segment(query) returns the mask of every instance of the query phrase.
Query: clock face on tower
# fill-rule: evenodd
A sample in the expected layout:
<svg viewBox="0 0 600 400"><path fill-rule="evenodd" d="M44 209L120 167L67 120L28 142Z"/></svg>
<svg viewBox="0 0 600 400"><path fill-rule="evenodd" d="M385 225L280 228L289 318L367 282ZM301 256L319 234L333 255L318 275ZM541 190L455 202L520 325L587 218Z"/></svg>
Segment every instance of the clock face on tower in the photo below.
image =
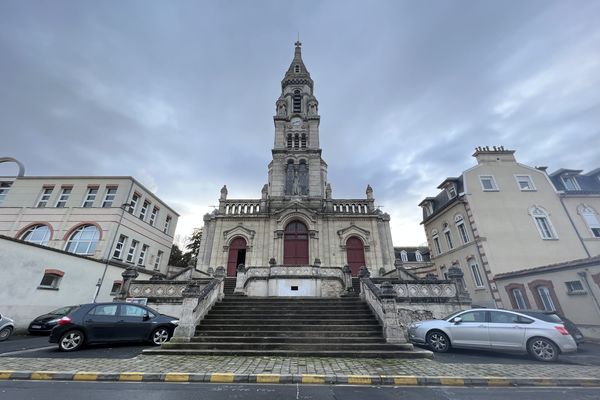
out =
<svg viewBox="0 0 600 400"><path fill-rule="evenodd" d="M297 117L291 119L291 125L294 127L300 127L302 123L302 119Z"/></svg>

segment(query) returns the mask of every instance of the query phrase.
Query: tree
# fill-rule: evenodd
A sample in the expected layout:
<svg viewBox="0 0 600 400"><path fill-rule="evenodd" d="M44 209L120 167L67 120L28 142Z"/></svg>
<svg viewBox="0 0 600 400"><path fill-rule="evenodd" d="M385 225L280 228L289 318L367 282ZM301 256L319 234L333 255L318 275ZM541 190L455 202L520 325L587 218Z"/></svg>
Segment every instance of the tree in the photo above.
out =
<svg viewBox="0 0 600 400"><path fill-rule="evenodd" d="M172 247L171 252L169 259L169 265L179 267L187 267L187 264L185 258L184 260L184 255L177 245L175 243Z"/></svg>
<svg viewBox="0 0 600 400"><path fill-rule="evenodd" d="M192 235L189 240L191 241L184 247L189 251L185 254L190 253L191 257L196 258L198 254L202 237L202 229L195 229Z"/></svg>

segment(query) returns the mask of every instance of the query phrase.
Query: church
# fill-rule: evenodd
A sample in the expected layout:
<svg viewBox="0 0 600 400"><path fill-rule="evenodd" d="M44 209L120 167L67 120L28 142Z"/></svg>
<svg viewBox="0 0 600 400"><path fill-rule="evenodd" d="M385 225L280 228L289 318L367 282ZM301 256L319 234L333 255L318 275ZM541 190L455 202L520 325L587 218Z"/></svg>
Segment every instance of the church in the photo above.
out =
<svg viewBox="0 0 600 400"><path fill-rule="evenodd" d="M367 184L364 198L336 199L332 197L332 186L327 179L327 164L322 157L319 127L320 123L319 104L314 93L314 83L302 59L300 41L295 43L294 57L281 83L281 93L275 104L274 128L274 145L272 149L272 160L268 166L268 182L262 187L260 199L229 199L227 187L221 189L218 209L204 217L203 236L198 256L196 269L202 272L209 272L219 267L225 267L227 277L235 278L239 270L245 272L248 280L254 267L263 282L244 294L263 296L337 296L336 290L323 291L319 282L348 266L352 276L357 276L361 267L366 265L374 277L394 269L395 258L388 215L375 208L372 188Z"/></svg>

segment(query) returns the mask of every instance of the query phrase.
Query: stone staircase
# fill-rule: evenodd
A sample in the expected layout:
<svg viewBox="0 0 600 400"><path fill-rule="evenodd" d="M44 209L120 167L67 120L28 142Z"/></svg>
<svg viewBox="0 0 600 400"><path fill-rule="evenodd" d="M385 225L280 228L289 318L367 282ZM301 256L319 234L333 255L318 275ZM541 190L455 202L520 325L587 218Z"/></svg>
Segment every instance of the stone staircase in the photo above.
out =
<svg viewBox="0 0 600 400"><path fill-rule="evenodd" d="M309 298L255 297L227 296L215 305L201 322L190 342L167 342L159 349L148 351L152 353L172 354L225 355L270 356L311 356L322 357L327 356L373 358L410 358L431 357L431 352L416 350L409 344L394 345L385 342L381 327L369 308L360 298L352 297L337 299Z"/></svg>
<svg viewBox="0 0 600 400"><path fill-rule="evenodd" d="M227 297L227 295L232 295L234 292L236 285L236 277L225 277L224 280L224 293Z"/></svg>

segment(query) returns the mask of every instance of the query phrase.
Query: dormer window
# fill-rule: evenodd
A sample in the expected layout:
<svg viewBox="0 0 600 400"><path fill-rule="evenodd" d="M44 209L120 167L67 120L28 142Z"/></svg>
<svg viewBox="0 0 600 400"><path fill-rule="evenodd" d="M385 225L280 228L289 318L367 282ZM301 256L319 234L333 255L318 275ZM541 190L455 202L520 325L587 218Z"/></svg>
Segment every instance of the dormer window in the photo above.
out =
<svg viewBox="0 0 600 400"><path fill-rule="evenodd" d="M302 98L300 90L296 90L294 91L293 100L293 112L295 113L299 113L301 112L301 108Z"/></svg>
<svg viewBox="0 0 600 400"><path fill-rule="evenodd" d="M300 67L299 65L295 65L294 69L295 73L300 73Z"/></svg>
<svg viewBox="0 0 600 400"><path fill-rule="evenodd" d="M455 186L451 184L452 185L448 185L446 189L449 199L452 199L456 197L456 190Z"/></svg>
<svg viewBox="0 0 600 400"><path fill-rule="evenodd" d="M563 176L562 179L564 186L566 190L575 191L581 190L579 185L575 177L576 176Z"/></svg>

